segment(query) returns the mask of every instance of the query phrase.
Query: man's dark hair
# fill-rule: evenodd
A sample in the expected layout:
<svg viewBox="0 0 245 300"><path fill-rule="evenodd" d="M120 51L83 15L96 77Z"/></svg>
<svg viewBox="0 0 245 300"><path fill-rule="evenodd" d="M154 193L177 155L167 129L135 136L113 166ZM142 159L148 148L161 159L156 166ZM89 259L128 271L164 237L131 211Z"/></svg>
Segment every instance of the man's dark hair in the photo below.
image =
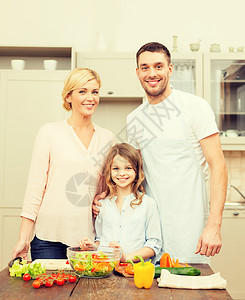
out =
<svg viewBox="0 0 245 300"><path fill-rule="evenodd" d="M157 52L164 53L169 65L171 62L171 55L169 51L165 46L160 43L156 42L149 42L141 47L136 54L136 59L137 65L138 67L138 62L139 56L140 54L147 51L152 52Z"/></svg>

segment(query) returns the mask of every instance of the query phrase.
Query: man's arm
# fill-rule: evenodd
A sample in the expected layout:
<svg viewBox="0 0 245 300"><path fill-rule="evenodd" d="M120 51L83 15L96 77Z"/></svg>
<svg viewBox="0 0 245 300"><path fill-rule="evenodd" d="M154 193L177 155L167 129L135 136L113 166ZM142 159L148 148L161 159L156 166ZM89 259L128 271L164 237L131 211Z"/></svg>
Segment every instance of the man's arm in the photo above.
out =
<svg viewBox="0 0 245 300"><path fill-rule="evenodd" d="M200 141L201 146L206 160L209 166L210 170L210 209L207 224L200 237L197 246L196 253L200 253L201 255L212 256L219 253L222 245L221 233L222 215L226 198L227 188L227 182L228 178L226 165L221 146L219 135L218 133L212 135L201 140Z"/></svg>

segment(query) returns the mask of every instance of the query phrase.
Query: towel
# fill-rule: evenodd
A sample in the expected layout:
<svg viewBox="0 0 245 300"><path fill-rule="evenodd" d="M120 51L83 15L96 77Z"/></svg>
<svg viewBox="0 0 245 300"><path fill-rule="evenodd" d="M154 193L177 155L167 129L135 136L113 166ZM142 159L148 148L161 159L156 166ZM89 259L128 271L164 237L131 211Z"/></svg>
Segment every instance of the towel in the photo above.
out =
<svg viewBox="0 0 245 300"><path fill-rule="evenodd" d="M161 275L159 279L158 277L158 286L161 287L177 288L188 289L226 289L227 285L227 281L223 278L221 277L220 273L216 273L208 276L192 276L176 275L172 274L167 270L162 269L164 270L161 270Z"/></svg>

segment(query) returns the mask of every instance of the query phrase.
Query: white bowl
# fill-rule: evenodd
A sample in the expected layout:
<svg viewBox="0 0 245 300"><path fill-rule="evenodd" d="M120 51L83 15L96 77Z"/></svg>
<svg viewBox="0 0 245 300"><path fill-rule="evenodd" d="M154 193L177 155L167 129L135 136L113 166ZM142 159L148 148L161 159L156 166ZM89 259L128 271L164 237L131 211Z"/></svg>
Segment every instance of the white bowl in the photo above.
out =
<svg viewBox="0 0 245 300"><path fill-rule="evenodd" d="M12 59L11 62L11 66L13 70L23 70L25 66L25 60L17 59Z"/></svg>
<svg viewBox="0 0 245 300"><path fill-rule="evenodd" d="M44 69L47 70L52 71L56 70L57 66L57 60L45 60L43 61Z"/></svg>
<svg viewBox="0 0 245 300"><path fill-rule="evenodd" d="M193 51L198 51L200 47L200 43L191 43L190 46L190 50Z"/></svg>
<svg viewBox="0 0 245 300"><path fill-rule="evenodd" d="M238 131L236 130L226 130L226 136L229 137L238 137Z"/></svg>

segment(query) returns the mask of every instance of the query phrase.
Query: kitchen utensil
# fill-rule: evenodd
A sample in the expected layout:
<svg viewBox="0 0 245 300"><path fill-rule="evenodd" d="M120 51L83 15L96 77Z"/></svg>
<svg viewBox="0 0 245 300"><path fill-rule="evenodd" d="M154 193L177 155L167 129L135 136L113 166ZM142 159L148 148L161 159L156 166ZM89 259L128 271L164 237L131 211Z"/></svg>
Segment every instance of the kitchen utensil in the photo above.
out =
<svg viewBox="0 0 245 300"><path fill-rule="evenodd" d="M226 136L229 137L238 137L238 131L236 130L226 130Z"/></svg>
<svg viewBox="0 0 245 300"><path fill-rule="evenodd" d="M220 45L216 43L212 44L210 46L210 52L220 52L221 50Z"/></svg>
<svg viewBox="0 0 245 300"><path fill-rule="evenodd" d="M237 52L243 52L244 51L244 47L240 46L241 47L237 47Z"/></svg>
<svg viewBox="0 0 245 300"><path fill-rule="evenodd" d="M25 60L19 59L12 59L11 62L11 66L13 70L23 70L25 66Z"/></svg>
<svg viewBox="0 0 245 300"><path fill-rule="evenodd" d="M173 52L177 52L178 51L177 44L177 35L173 35L173 46L172 50Z"/></svg>
<svg viewBox="0 0 245 300"><path fill-rule="evenodd" d="M67 259L37 259L32 262L33 263L41 263L43 267L44 265L46 269L47 270L70 270L72 269L69 263L67 263Z"/></svg>
<svg viewBox="0 0 245 300"><path fill-rule="evenodd" d="M200 47L200 43L191 43L190 46L191 51L198 51Z"/></svg>
<svg viewBox="0 0 245 300"><path fill-rule="evenodd" d="M57 64L57 60L45 60L43 61L44 69L47 70L52 71L56 70Z"/></svg>

